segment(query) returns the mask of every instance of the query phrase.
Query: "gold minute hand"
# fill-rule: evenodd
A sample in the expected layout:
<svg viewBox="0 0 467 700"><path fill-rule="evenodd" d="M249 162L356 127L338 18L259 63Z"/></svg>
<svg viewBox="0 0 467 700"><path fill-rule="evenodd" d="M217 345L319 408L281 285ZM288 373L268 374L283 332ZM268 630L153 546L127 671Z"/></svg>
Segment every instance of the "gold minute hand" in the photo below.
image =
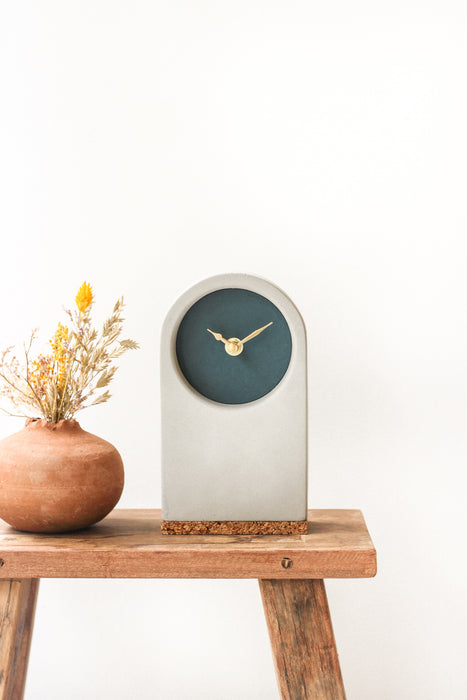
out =
<svg viewBox="0 0 467 700"><path fill-rule="evenodd" d="M207 329L207 331L211 333L215 338L216 340L221 341L225 344L227 344L228 341L225 339L223 337L220 333L216 332L211 331L213 330Z"/></svg>
<svg viewBox="0 0 467 700"><path fill-rule="evenodd" d="M274 323L272 321L264 326L256 330L247 336L241 341L243 344L260 334L260 333L268 327Z"/></svg>

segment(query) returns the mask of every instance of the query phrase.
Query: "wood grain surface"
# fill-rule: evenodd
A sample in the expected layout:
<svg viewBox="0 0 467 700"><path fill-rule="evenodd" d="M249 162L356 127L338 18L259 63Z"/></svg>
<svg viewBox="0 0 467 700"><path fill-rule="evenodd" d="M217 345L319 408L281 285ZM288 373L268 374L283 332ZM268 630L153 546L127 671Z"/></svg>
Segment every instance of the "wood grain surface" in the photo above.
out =
<svg viewBox="0 0 467 700"><path fill-rule="evenodd" d="M0 580L0 700L22 700L24 691L35 609L39 582L36 578L27 580Z"/></svg>
<svg viewBox="0 0 467 700"><path fill-rule="evenodd" d="M282 700L346 700L324 584L323 580L259 580L279 688Z"/></svg>
<svg viewBox="0 0 467 700"><path fill-rule="evenodd" d="M87 529L67 534L30 534L16 531L0 520L0 578L223 578L354 578L373 577L376 572L376 553L361 513L357 510L309 510L308 533L304 535L233 535L167 536L161 534L161 510L115 510L100 523Z"/></svg>

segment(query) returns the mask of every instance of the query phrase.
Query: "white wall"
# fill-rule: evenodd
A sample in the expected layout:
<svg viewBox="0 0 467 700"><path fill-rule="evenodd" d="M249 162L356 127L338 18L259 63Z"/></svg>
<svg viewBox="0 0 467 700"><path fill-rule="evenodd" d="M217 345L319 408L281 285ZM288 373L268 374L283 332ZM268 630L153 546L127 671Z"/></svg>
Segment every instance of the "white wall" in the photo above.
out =
<svg viewBox="0 0 467 700"><path fill-rule="evenodd" d="M309 330L310 441L310 505L316 507L358 507L364 511L379 554L379 574L374 580L329 581L327 587L349 700L466 700L465 624L466 283L466 7L462 0L344 1L177 1L2 2L0 14L1 117L0 150L1 312L0 347L24 337L39 322L45 340L84 278L95 286L97 318L102 318L120 293L127 297L127 331L143 349L122 359L112 402L81 414L82 426L116 443L125 460L126 484L122 507L156 507L160 504L158 368L159 330L166 311L182 290L204 277L224 271L246 271L265 276L283 287L300 307ZM78 700L111 697L115 700L269 700L278 696L256 581L74 581L44 580L41 589L25 700ZM1 437L21 428L21 420L2 417Z"/></svg>

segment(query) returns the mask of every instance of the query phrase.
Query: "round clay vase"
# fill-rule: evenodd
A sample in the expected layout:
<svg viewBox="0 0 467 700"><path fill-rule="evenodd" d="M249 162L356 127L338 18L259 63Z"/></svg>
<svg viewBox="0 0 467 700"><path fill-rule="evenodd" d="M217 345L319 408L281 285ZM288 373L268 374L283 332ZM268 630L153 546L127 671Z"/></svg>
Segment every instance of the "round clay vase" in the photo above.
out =
<svg viewBox="0 0 467 700"><path fill-rule="evenodd" d="M90 526L103 518L115 507L123 491L124 475L122 459L116 448L108 442L82 429L76 420L61 420L56 424L43 419L28 419L22 430L0 441L0 517L16 529L30 532L55 533L70 531Z"/></svg>

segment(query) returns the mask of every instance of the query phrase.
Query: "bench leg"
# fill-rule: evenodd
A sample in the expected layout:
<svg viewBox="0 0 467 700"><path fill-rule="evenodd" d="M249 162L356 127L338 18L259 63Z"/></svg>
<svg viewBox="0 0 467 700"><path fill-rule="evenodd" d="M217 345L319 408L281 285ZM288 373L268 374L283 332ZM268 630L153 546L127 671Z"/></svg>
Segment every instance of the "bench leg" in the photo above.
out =
<svg viewBox="0 0 467 700"><path fill-rule="evenodd" d="M0 700L22 700L24 691L32 632L39 579L7 580L0 580Z"/></svg>
<svg viewBox="0 0 467 700"><path fill-rule="evenodd" d="M331 621L325 588L323 580L277 579L279 580L259 580L264 609L269 632L277 678L282 700L346 700Z"/></svg>

